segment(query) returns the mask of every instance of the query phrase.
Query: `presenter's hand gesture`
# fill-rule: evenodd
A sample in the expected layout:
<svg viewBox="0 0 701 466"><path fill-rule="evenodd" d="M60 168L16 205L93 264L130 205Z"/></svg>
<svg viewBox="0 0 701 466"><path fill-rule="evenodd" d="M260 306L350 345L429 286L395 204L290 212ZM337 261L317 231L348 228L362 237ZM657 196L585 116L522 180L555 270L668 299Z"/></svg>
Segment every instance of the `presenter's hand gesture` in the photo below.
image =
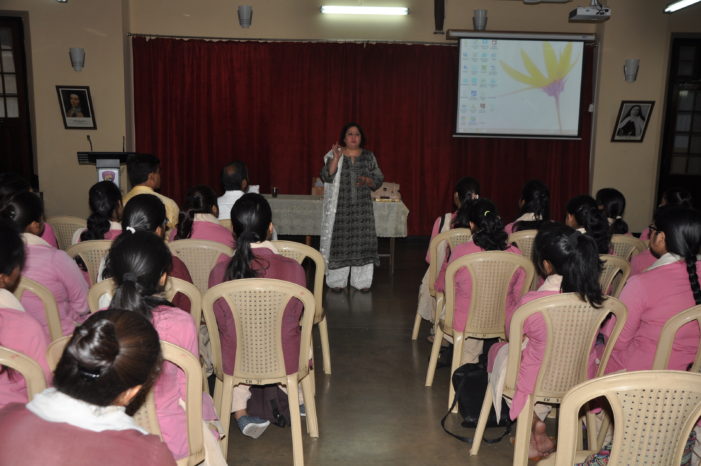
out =
<svg viewBox="0 0 701 466"><path fill-rule="evenodd" d="M357 179L357 186L366 186L372 188L373 188L374 184L374 182L371 178L364 176L358 176Z"/></svg>
<svg viewBox="0 0 701 466"><path fill-rule="evenodd" d="M335 160L339 160L342 154L342 148L338 143L334 143L331 149Z"/></svg>

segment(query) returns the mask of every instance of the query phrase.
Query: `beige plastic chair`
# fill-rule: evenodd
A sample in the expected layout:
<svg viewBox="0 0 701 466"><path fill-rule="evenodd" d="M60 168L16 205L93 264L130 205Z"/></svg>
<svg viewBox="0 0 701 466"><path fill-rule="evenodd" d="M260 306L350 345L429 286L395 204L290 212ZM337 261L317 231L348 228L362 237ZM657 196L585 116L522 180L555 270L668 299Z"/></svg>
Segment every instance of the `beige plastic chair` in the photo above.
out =
<svg viewBox="0 0 701 466"><path fill-rule="evenodd" d="M57 365L66 346L72 335L66 335L52 341L47 348L46 358L49 369L53 372Z"/></svg>
<svg viewBox="0 0 701 466"><path fill-rule="evenodd" d="M233 249L220 243L213 241L189 239L172 241L167 244L172 253L184 262L193 280L194 284L203 295L208 289L209 276L211 271L217 263L221 255L223 255L229 258L233 255Z"/></svg>
<svg viewBox="0 0 701 466"><path fill-rule="evenodd" d="M14 294L18 300L21 300L23 294L28 291L34 294L42 301L51 340L55 340L63 336L59 312L56 300L50 290L39 283L23 275L19 284L15 290Z"/></svg>
<svg viewBox="0 0 701 466"><path fill-rule="evenodd" d="M597 375L601 375L606 366L612 350L627 318L626 306L615 298L609 297L598 310L580 299L576 293L564 293L536 299L525 304L516 310L510 325L507 369L503 394L513 399L522 353L523 326L527 318L535 314L541 314L547 329L547 344L533 393L527 397L525 404L518 417L513 464L527 466L528 453L535 403L559 404L567 391L588 378L589 355L601 325L610 312L614 314L616 323L604 350ZM493 399L491 382L487 387L470 454L478 454ZM588 438L595 442L597 438L593 414L588 414Z"/></svg>
<svg viewBox="0 0 701 466"><path fill-rule="evenodd" d="M642 252L647 248L644 242L639 239L629 235L613 234L611 240L611 245L615 255L623 258L628 261L630 261L632 257Z"/></svg>
<svg viewBox="0 0 701 466"><path fill-rule="evenodd" d="M511 282L515 274L522 269L525 273L523 285L519 292L521 296L527 291L535 273L532 262L524 256L504 251L490 251L470 254L459 258L449 265L446 272L446 285L445 289L446 303L445 319L437 326L428 368L425 385L432 385L441 344L444 334L452 337L454 346L451 374L461 365L463 341L467 338L487 339L497 337L505 339L505 311L506 299ZM454 330L453 321L455 310L455 278L457 271L464 268L469 271L472 282L472 290L465 330L461 332ZM453 405L454 387L449 383L449 406Z"/></svg>
<svg viewBox="0 0 701 466"><path fill-rule="evenodd" d="M652 368L659 370L667 369L673 348L674 339L679 329L688 323L695 321L701 326L701 305L697 305L683 311L668 320L661 331ZM696 357L692 366L689 370L691 372L701 372L701 341L699 341L699 348L697 351Z"/></svg>
<svg viewBox="0 0 701 466"><path fill-rule="evenodd" d="M212 356L216 378L214 400L225 432L229 432L233 387L242 383L255 385L282 384L287 388L291 421L294 465L299 466L304 464L301 424L298 400L298 382L302 384L306 413L307 431L311 437L319 437L318 425L314 395L309 366L309 359L314 312L314 297L307 289L292 283L279 280L257 278L236 280L223 283L211 288L203 297L203 311L211 338ZM286 375L281 336L282 315L288 302L296 298L303 303L304 311L300 321L301 333L298 372ZM219 299L224 299L231 311L236 327L237 347L234 374L223 373L221 345L213 305ZM228 436L221 440L222 451L226 457Z"/></svg>
<svg viewBox="0 0 701 466"><path fill-rule="evenodd" d="M665 466L679 466L687 439L701 414L701 374L678 371L667 371L653 370L612 374L585 382L572 388L564 397L562 402L558 433L558 445L556 454L537 464L546 465L570 466L581 461L596 451L577 451L577 440L579 429L579 413L582 406L594 398L605 397L611 406L615 425L609 465L627 464Z"/></svg>
<svg viewBox="0 0 701 466"><path fill-rule="evenodd" d="M54 231L56 236L59 248L65 251L72 245L72 238L76 230L87 227L87 221L82 218L70 216L57 216L48 218L46 222L50 224Z"/></svg>
<svg viewBox="0 0 701 466"><path fill-rule="evenodd" d="M508 240L509 243L514 243L522 253L523 256L531 260L536 270L539 269L538 268L533 255L535 238L538 230L532 229L530 230L523 230L510 234ZM537 282L535 274L534 279L530 286L531 291L537 289Z"/></svg>
<svg viewBox="0 0 701 466"><path fill-rule="evenodd" d="M331 363L327 321L323 301L324 279L326 266L322 255L316 249L301 243L289 241L276 240L272 242L279 254L297 261L301 265L306 257L314 262L315 266L315 272L313 293L315 300L315 311L314 324L318 326L322 351L323 365L323 370L325 374L331 374Z"/></svg>
<svg viewBox="0 0 701 466"><path fill-rule="evenodd" d="M232 221L229 219L220 219L219 222L222 226L226 227L228 230L233 232L233 228Z"/></svg>
<svg viewBox="0 0 701 466"><path fill-rule="evenodd" d="M0 346L0 366L8 367L18 372L24 377L26 385L28 400L31 400L37 394L43 391L46 387L46 382L43 371L39 365L35 360L28 356L9 348Z"/></svg>
<svg viewBox="0 0 701 466"><path fill-rule="evenodd" d="M599 257L604 262L604 266L600 276L599 281L603 293L618 298L630 274L631 268L630 263L626 260L618 256L604 254Z"/></svg>
<svg viewBox="0 0 701 466"><path fill-rule="evenodd" d="M72 258L80 257L86 266L90 280L90 284L96 283L100 267L112 244L112 240L91 240L89 241L84 241L69 247L65 252Z"/></svg>
<svg viewBox="0 0 701 466"><path fill-rule="evenodd" d="M443 308L444 298L442 293L436 293L435 288L435 281L444 261L446 260L447 251L451 250L460 244L466 243L471 240L472 234L470 228L456 228L440 233L433 238L429 245L429 257L428 286L430 295L436 298L436 306L434 312L434 325ZM412 340L417 340L422 318L417 310L411 336Z"/></svg>

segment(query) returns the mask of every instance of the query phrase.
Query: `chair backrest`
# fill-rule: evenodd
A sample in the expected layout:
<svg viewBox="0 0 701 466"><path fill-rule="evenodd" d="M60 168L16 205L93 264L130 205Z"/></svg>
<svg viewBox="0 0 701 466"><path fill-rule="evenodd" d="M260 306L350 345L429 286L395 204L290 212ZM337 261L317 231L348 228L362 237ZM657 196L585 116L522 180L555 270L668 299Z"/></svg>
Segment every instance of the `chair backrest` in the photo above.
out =
<svg viewBox="0 0 701 466"><path fill-rule="evenodd" d="M624 258L625 260L630 261L632 257L642 252L646 249L645 243L639 239L629 235L613 234L611 240L611 245L615 255Z"/></svg>
<svg viewBox="0 0 701 466"><path fill-rule="evenodd" d="M262 385L286 381L286 373L282 348L281 328L283 314L290 299L297 299L302 302L304 309L300 322L301 326L300 350L298 372L303 374L308 372L311 334L314 315L314 297L307 289L295 284L280 280L255 278L229 281L213 287L203 296L203 311L209 332L214 370L218 378L223 378L220 341L213 309L214 303L221 298L225 300L232 314L236 329L236 339L237 343L234 372L233 376L235 380L241 380L248 384Z"/></svg>
<svg viewBox="0 0 701 466"><path fill-rule="evenodd" d="M96 283L100 267L112 244L112 240L92 240L88 241L84 241L69 247L65 252L72 258L80 257L86 266L91 284Z"/></svg>
<svg viewBox="0 0 701 466"><path fill-rule="evenodd" d="M682 326L694 321L701 327L701 305L696 305L677 314L666 322L661 331L652 368L658 370L663 370L667 368L673 349L673 344L677 333ZM701 372L701 339L700 341L696 356L692 366L689 370L692 372Z"/></svg>
<svg viewBox="0 0 701 466"><path fill-rule="evenodd" d="M0 346L0 366L8 367L18 372L24 377L26 385L28 399L30 400L38 393L42 392L46 387L46 382L44 378L44 374L41 368L37 362L28 356L8 348Z"/></svg>
<svg viewBox="0 0 701 466"><path fill-rule="evenodd" d="M194 284L203 295L207 290L210 272L217 263L221 255L223 255L229 258L233 255L233 249L225 245L214 241L190 239L171 241L168 245L172 253L184 262L193 280Z"/></svg>
<svg viewBox="0 0 701 466"><path fill-rule="evenodd" d="M46 357L48 368L53 372L56 367L67 344L71 337L71 335L67 335L59 338L51 342L47 348L47 352Z"/></svg>
<svg viewBox="0 0 701 466"><path fill-rule="evenodd" d="M272 242L280 255L296 260L301 265L306 257L315 263L315 272L313 292L315 299L315 317L314 322L319 323L324 317L325 313L323 305L323 299L324 279L326 267L324 259L320 252L311 247L301 243L290 241L277 240Z"/></svg>
<svg viewBox="0 0 701 466"><path fill-rule="evenodd" d="M228 230L233 232L233 228L232 221L229 219L220 219L219 222L219 224L223 226L228 229Z"/></svg>
<svg viewBox="0 0 701 466"><path fill-rule="evenodd" d="M464 335L475 338L505 337L505 306L510 284L519 270L523 270L524 280L518 295L523 295L529 288L535 272L532 262L525 257L510 252L500 251L488 251L468 254L457 259L448 266L446 273L446 285L445 289L446 309L445 324L448 329L452 327L455 305L455 275L459 269L465 268L469 271L472 284L472 289L468 315L465 327Z"/></svg>
<svg viewBox="0 0 701 466"><path fill-rule="evenodd" d="M59 248L65 251L72 245L72 238L76 230L87 227L87 220L78 217L68 216L57 216L55 217L51 217L47 219L47 223L49 223L55 232Z"/></svg>
<svg viewBox="0 0 701 466"><path fill-rule="evenodd" d="M438 234L431 241L429 245L429 267L428 284L430 295L435 296L435 289L434 287L436 279L442 265L445 260L447 250L451 250L458 245L470 241L472 237L471 229L467 228L454 228Z"/></svg>
<svg viewBox="0 0 701 466"><path fill-rule="evenodd" d="M571 389L564 397L560 412L556 465L574 465L578 433L581 429L580 419L580 409L587 401L603 396L608 400L613 414L614 432L609 465L628 464L664 466L678 466L681 462L682 454L690 433L701 414L701 374L678 371L634 371L614 374L587 381Z"/></svg>
<svg viewBox="0 0 701 466"><path fill-rule="evenodd" d="M512 318L509 335L510 340L504 393L514 393L519 366L521 359L523 326L527 318L535 314L541 314L547 330L547 344L533 394L534 400L558 403L569 389L587 379L589 355L601 325L610 312L617 319L602 356L598 374L603 373L614 345L625 323L627 312L626 306L614 297L607 298L601 308L597 309L579 298L576 293L563 293L539 298L524 304L516 310Z"/></svg>
<svg viewBox="0 0 701 466"><path fill-rule="evenodd" d="M29 291L38 297L42 302L44 309L50 336L52 341L63 336L63 335L57 303L53 295L50 290L39 283L23 275L19 284L13 294L20 300L25 292Z"/></svg>
<svg viewBox="0 0 701 466"><path fill-rule="evenodd" d="M535 263L533 256L534 244L535 238L537 234L537 230L533 229L528 230L522 230L510 234L508 238L508 243L515 243L518 248L522 252L523 256Z"/></svg>
<svg viewBox="0 0 701 466"><path fill-rule="evenodd" d="M630 274L631 268L630 263L622 257L604 254L599 257L604 262L604 266L600 276L599 281L603 293L618 298Z"/></svg>

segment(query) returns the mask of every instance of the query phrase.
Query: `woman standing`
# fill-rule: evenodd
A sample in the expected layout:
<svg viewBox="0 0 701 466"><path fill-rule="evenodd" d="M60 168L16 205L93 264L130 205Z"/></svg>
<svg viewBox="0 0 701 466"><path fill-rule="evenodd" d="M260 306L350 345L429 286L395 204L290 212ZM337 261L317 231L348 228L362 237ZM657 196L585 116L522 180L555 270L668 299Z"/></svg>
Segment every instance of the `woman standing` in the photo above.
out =
<svg viewBox="0 0 701 466"><path fill-rule="evenodd" d="M347 286L349 274L351 286L365 292L369 291L372 283L373 267L380 264L377 249L377 238L374 219L372 191L379 188L385 179L372 152L364 149L365 137L362 129L357 123L347 123L340 132L339 140L324 157L324 166L321 171L321 178L325 183L321 243L321 252L327 262L326 283L334 291L339 292Z"/></svg>

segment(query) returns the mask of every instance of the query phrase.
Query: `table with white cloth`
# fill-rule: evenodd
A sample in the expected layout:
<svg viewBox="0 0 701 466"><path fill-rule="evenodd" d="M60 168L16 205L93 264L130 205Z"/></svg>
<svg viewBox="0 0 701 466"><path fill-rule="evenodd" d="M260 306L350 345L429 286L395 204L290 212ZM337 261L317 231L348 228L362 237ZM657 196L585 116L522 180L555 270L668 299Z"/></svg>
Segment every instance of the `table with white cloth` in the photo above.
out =
<svg viewBox="0 0 701 466"><path fill-rule="evenodd" d="M321 232L321 225L323 205L323 196L309 195L278 195L277 197L267 194L263 196L268 200L272 210L273 223L279 235L292 235L319 236ZM395 238L407 237L407 221L409 210L403 202L374 201L373 206L377 236L383 238L389 238L389 253L378 255L390 258L390 272L394 273Z"/></svg>

